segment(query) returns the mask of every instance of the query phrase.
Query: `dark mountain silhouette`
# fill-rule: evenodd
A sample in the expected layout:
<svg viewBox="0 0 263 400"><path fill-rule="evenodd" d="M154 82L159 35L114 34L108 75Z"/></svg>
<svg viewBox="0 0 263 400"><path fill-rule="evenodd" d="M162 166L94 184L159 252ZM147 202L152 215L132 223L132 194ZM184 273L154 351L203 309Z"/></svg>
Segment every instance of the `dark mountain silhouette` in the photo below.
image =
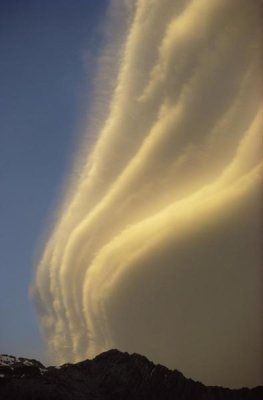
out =
<svg viewBox="0 0 263 400"><path fill-rule="evenodd" d="M252 389L244 388L235 390L217 387L210 387L186 378L178 371L172 371L161 365L156 365L143 356L136 354L123 353L117 350L111 350L101 354L92 360L87 360L74 364L65 364L59 367L45 367L39 361L4 355L0 356L0 400L7 400L85 400L145 400L149 399L156 400L258 400L263 400L263 387L257 387Z"/></svg>

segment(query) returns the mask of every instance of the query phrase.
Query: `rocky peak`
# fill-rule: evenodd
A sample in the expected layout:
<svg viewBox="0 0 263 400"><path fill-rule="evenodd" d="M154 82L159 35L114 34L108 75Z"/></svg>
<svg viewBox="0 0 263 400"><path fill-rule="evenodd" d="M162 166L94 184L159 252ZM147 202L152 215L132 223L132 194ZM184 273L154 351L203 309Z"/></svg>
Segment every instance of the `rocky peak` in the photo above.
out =
<svg viewBox="0 0 263 400"><path fill-rule="evenodd" d="M73 364L65 364L59 367L45 367L38 361L24 358L5 355L0 356L0 398L5 400L24 399L45 400L49 399L56 400L80 400L84 399L101 400L219 400L263 400L263 386L252 389L245 388L236 390L232 390L218 387L208 387L200 383L186 378L178 371L172 371L163 366L154 364L145 357L138 354L130 354L121 352L117 350L111 350L97 356L92 360L86 360Z"/></svg>

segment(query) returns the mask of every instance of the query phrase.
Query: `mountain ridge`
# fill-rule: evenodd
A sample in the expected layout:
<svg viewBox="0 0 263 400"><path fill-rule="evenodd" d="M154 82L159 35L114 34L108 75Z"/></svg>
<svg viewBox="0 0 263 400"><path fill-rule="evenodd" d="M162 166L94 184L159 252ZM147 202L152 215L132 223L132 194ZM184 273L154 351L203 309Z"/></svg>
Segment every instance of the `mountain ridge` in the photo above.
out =
<svg viewBox="0 0 263 400"><path fill-rule="evenodd" d="M130 354L113 349L96 356L93 360L87 359L74 364L67 363L58 367L54 366L46 367L36 360L6 355L0 355L0 398L4 400L25 400L29 399L40 400L48 399L55 400L82 400L86 399L99 400L140 400L144 399L163 400L263 400L263 386L252 388L230 389L213 386L206 386L201 383L185 377L182 373L176 370L172 371L164 366L151 362L144 356L135 353Z"/></svg>

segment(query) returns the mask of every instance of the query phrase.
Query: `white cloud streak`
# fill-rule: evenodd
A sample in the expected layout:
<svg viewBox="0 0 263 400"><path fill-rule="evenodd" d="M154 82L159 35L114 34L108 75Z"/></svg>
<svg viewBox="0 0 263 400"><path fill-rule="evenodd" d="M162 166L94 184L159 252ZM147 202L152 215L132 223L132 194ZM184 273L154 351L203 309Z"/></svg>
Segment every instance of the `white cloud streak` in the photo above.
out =
<svg viewBox="0 0 263 400"><path fill-rule="evenodd" d="M122 14L128 24L117 44L110 43L101 59L99 86L103 84L111 51L117 47L119 71L109 107L109 113L93 147L86 147L87 158L79 178L62 206L55 226L47 242L35 274L32 292L39 313L41 325L52 355L58 362L79 360L112 347L143 353L153 360L181 370L187 375L206 383L233 386L260 384L262 369L260 350L262 346L262 323L260 315L262 286L260 282L262 257L259 238L262 233L261 210L262 145L261 48L260 1L234 0L141 0L127 2L127 12Z"/></svg>

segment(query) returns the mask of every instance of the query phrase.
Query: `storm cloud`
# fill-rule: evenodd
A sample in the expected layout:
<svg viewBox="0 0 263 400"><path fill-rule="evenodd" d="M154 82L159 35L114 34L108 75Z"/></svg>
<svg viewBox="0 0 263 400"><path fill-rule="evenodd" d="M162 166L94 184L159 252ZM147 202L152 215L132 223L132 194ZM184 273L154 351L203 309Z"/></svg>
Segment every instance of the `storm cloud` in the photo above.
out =
<svg viewBox="0 0 263 400"><path fill-rule="evenodd" d="M140 0L127 2L120 15L125 21L119 34L115 34L116 42L109 42L101 58L98 92L102 91L106 79L115 82L104 123L95 135L88 126L86 136L96 138L82 149L82 169L71 185L73 189L66 195L36 269L32 292L49 350L55 362L77 361L111 348L144 354L154 361L180 370L187 376L207 383L234 387L259 384L262 376L262 255L260 242L262 238L262 165L261 22L261 0ZM109 16L118 5L118 1L112 3ZM107 69L109 58L116 67ZM95 101L99 116L100 101Z"/></svg>

